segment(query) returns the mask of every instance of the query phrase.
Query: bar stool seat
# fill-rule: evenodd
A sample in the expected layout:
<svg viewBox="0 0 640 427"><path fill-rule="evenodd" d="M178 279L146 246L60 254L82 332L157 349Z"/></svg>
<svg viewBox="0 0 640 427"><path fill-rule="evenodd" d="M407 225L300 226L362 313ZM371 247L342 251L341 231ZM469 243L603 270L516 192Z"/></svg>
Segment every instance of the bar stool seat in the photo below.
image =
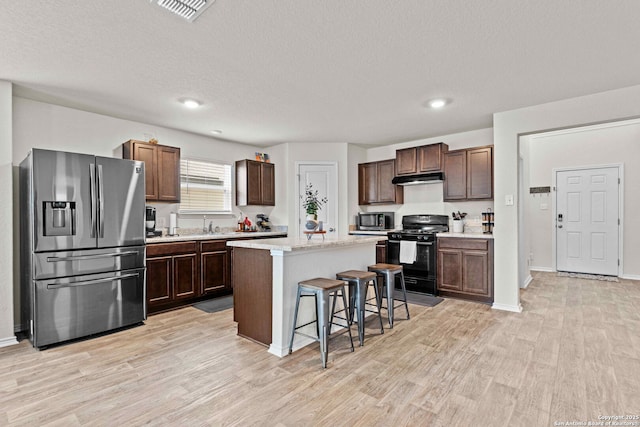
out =
<svg viewBox="0 0 640 427"><path fill-rule="evenodd" d="M329 308L330 298L333 297L334 301L340 296L343 301L344 307L348 307L345 292L345 282L341 280L336 280L324 278L316 278L299 282L293 321L293 326L290 339L289 348L289 353L291 355L295 333L297 333L319 341L323 368L326 368L328 356L328 339L333 321L329 314ZM316 320L307 323L302 325L297 325L297 320L300 302L301 297L314 297L316 304ZM313 323L316 323L318 336L314 337L297 331L299 329ZM354 351L353 341L351 333L349 315L347 310L347 322L346 326L351 344L351 351Z"/></svg>
<svg viewBox="0 0 640 427"><path fill-rule="evenodd" d="M388 320L390 328L393 328L394 320L394 308L396 308L394 301L395 278L398 274L400 278L401 287L404 298L403 303L405 307L407 316L407 320L410 319L409 309L408 309L406 289L402 265L382 263L378 263L373 265L368 266L368 271L374 272L384 277L384 282L383 286L386 291Z"/></svg>
<svg viewBox="0 0 640 427"><path fill-rule="evenodd" d="M357 311L358 334L359 338L360 346L364 345L365 311L375 312L366 308L367 303L366 294L370 283L374 288L377 312L375 311L378 317L382 335L384 332L380 310L381 301L378 292L377 274L374 272L355 270L348 270L336 274L336 279L348 282L350 299L349 310L349 317L353 324L354 314L354 310ZM335 312L335 298L332 310L332 319Z"/></svg>

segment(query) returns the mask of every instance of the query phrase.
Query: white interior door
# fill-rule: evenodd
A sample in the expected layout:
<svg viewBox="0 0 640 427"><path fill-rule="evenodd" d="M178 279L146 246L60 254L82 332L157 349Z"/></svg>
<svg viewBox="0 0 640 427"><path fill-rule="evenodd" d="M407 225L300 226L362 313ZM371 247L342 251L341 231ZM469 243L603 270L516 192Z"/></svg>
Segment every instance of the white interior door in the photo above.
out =
<svg viewBox="0 0 640 427"><path fill-rule="evenodd" d="M556 171L556 238L557 270L562 271L608 275L618 275L619 243L619 169L615 167Z"/></svg>
<svg viewBox="0 0 640 427"><path fill-rule="evenodd" d="M312 184L314 190L318 190L320 198L327 197L328 201L318 213L318 220L323 222L323 229L327 231L327 235L337 234L338 224L338 210L337 163L298 163L298 216L297 220L298 226L298 236L303 235L306 213L302 205L302 198L307 184Z"/></svg>

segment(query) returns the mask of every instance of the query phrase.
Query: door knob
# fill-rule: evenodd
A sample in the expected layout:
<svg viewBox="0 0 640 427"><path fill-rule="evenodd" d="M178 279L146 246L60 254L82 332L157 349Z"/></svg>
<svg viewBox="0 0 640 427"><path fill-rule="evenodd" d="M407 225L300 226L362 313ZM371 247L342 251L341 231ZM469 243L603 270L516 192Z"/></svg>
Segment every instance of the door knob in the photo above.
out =
<svg viewBox="0 0 640 427"><path fill-rule="evenodd" d="M330 227L328 231L330 232L334 232L335 230L335 228L331 227Z"/></svg>
<svg viewBox="0 0 640 427"><path fill-rule="evenodd" d="M561 224L557 226L559 227L557 228L563 228L563 225Z"/></svg>

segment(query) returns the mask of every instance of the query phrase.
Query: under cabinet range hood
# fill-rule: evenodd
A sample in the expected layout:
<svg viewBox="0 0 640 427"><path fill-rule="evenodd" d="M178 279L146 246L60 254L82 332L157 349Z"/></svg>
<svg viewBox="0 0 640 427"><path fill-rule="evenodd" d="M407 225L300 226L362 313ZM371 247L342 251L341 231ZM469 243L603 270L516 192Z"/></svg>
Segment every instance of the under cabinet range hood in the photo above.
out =
<svg viewBox="0 0 640 427"><path fill-rule="evenodd" d="M444 175L443 172L435 172L431 173L419 174L413 175L397 176L393 178L392 183L396 185L400 185L404 186L425 184L442 183L444 179Z"/></svg>

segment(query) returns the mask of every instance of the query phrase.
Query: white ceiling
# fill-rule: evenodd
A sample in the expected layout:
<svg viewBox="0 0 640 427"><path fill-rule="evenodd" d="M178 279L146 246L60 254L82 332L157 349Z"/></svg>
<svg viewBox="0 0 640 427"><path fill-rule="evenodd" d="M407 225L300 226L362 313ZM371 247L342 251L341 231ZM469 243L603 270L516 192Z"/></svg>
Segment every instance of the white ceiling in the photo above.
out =
<svg viewBox="0 0 640 427"><path fill-rule="evenodd" d="M211 129L221 129L223 139L259 145L271 145L283 142L345 142L380 145L413 140L492 126L492 113L639 84L640 1L632 0L599 1L595 0L446 0L218 0L192 24L144 0L74 1L4 1L0 13L0 79L14 82L17 95L118 117L209 135ZM425 109L425 102L434 97L453 98L453 103L441 111ZM176 100L189 96L205 102L199 110L187 110Z"/></svg>

